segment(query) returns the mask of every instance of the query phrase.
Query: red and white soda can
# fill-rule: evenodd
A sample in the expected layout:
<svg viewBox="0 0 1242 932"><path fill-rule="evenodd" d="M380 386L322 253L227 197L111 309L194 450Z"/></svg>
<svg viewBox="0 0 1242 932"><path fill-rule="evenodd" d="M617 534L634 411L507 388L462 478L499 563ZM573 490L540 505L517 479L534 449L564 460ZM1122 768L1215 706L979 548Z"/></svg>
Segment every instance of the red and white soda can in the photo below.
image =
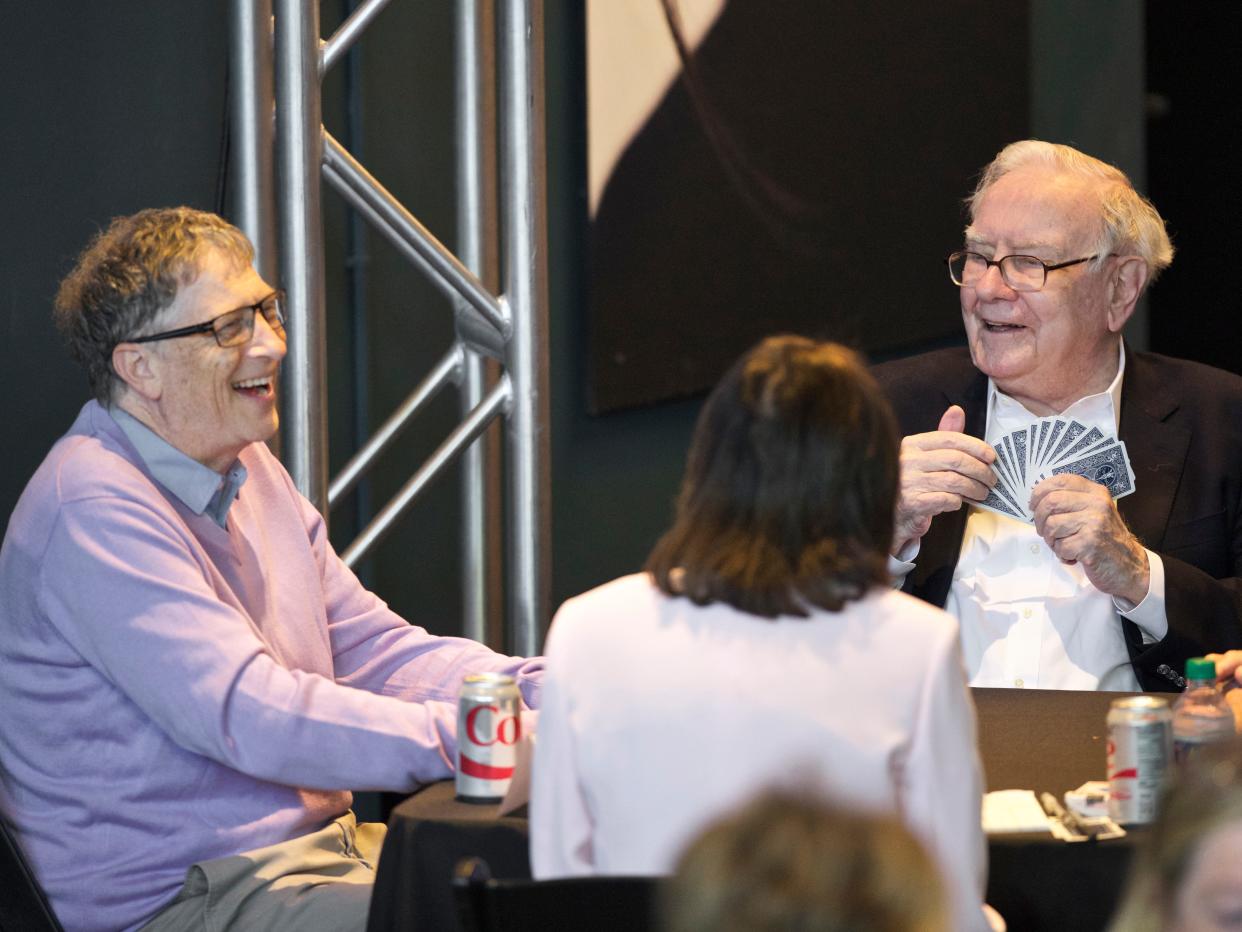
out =
<svg viewBox="0 0 1242 932"><path fill-rule="evenodd" d="M473 803L496 803L502 800L509 787L515 767L517 743L521 736L520 709L520 695L513 676L497 673L468 674L464 679L459 698L457 737L458 744L456 784L456 799Z"/></svg>
<svg viewBox="0 0 1242 932"><path fill-rule="evenodd" d="M1116 822L1123 824L1143 824L1152 822L1156 817L1158 800L1172 756L1172 715L1168 701L1151 695L1112 700L1108 714L1107 772L1110 786L1109 815Z"/></svg>

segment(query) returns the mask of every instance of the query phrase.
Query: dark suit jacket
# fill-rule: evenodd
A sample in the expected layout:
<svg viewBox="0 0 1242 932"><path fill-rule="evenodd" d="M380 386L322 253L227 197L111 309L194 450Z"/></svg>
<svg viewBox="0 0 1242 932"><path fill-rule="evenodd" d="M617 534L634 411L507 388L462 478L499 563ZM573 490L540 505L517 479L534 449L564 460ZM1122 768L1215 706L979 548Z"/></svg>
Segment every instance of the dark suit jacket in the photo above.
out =
<svg viewBox="0 0 1242 932"><path fill-rule="evenodd" d="M1242 378L1202 364L1127 349L1122 392L1119 437L1125 442L1135 476L1135 492L1117 501L1120 513L1142 544L1162 557L1166 575L1167 636L1158 643L1144 647L1137 625L1122 619L1125 638L1138 680L1145 690L1171 690L1186 658L1242 646L1242 419ZM949 404L960 404L966 412L966 433L983 438L986 422L987 378L975 369L966 348L953 348L882 364L872 370L893 404L903 435L933 431ZM940 607L945 603L960 550L968 509L937 515L922 541L915 569L906 580L905 590Z"/></svg>

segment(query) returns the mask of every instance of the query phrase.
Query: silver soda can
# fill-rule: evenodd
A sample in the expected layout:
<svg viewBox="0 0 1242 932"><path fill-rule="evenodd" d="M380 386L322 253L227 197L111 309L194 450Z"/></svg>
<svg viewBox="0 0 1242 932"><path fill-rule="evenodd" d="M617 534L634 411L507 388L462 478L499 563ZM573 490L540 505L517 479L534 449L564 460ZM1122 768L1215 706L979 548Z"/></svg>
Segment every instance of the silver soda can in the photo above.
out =
<svg viewBox="0 0 1242 932"><path fill-rule="evenodd" d="M498 803L507 791L515 768L517 743L521 735L519 692L513 676L496 673L479 673L465 676L459 696L457 734L458 744L456 786L456 799L473 803Z"/></svg>
<svg viewBox="0 0 1242 932"><path fill-rule="evenodd" d="M1159 795L1171 760L1172 748L1172 714L1168 702L1162 698L1146 695L1113 700L1108 713L1107 772L1110 786L1109 816L1120 824L1145 824L1155 820Z"/></svg>

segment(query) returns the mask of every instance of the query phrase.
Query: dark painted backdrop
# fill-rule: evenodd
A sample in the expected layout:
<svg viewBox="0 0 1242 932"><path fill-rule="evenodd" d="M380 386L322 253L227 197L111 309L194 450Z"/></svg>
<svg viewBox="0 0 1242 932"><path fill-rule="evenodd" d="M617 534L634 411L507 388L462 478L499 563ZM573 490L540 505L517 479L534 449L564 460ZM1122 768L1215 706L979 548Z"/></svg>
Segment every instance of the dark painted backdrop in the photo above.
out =
<svg viewBox="0 0 1242 932"><path fill-rule="evenodd" d="M908 353L958 339L961 324L943 310L944 256L961 242L961 190L971 175L1008 141L1025 135L1030 125L1028 97L1029 3L992 4L984 16L975 3L921 4L900 0L784 0L731 0L618 161L605 188L591 227L587 302L590 324L590 401L597 412L706 392L738 355L765 335L784 331L843 342L874 357Z"/></svg>

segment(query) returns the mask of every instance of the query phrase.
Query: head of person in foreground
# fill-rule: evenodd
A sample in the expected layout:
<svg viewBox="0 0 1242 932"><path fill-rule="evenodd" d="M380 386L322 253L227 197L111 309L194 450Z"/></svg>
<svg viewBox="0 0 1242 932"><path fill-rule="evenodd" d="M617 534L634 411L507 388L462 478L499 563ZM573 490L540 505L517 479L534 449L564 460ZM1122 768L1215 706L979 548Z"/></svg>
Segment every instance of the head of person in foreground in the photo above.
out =
<svg viewBox="0 0 1242 932"><path fill-rule="evenodd" d="M944 894L936 868L916 838L895 818L841 810L809 794L771 789L740 810L710 825L682 854L662 899L666 932L906 932L947 932L949 927Z"/></svg>
<svg viewBox="0 0 1242 932"><path fill-rule="evenodd" d="M887 585L887 549L891 540L897 479L898 434L890 408L858 356L842 346L793 336L771 336L737 361L706 400L693 436L673 526L656 545L645 567L662 591L703 604L722 602L757 616L806 615L812 607L838 612L847 601L861 598L871 587Z"/></svg>

